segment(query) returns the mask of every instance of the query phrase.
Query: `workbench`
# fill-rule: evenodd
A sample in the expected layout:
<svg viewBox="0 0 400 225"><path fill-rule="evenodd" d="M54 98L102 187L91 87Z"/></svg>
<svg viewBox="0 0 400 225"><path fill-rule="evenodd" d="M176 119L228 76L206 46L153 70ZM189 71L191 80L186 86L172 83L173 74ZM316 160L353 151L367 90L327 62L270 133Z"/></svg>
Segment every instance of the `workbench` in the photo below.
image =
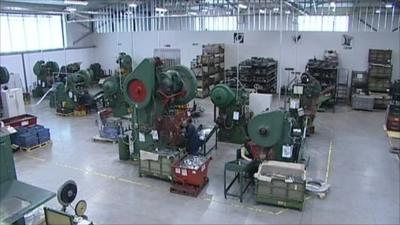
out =
<svg viewBox="0 0 400 225"><path fill-rule="evenodd" d="M202 127L202 129L198 130L199 134L201 134L203 132L205 132L204 135L203 140L201 135L200 135L201 147L202 154L203 156L207 156L212 150L217 149L218 146L216 134L217 134L218 127L216 126L210 127L204 126L206 127ZM207 143L214 134L215 134L215 143L209 148L207 148Z"/></svg>
<svg viewBox="0 0 400 225"><path fill-rule="evenodd" d="M224 170L224 195L225 199L229 196L236 197L240 199L240 202L243 202L243 196L247 190L251 183L253 183L253 175L256 170L257 164L259 164L255 161L248 161L240 159L236 160L225 163ZM238 181L239 185L239 193L237 194L230 193L229 191L235 182L236 181ZM234 172L235 174L234 178L231 181L227 187L227 172Z"/></svg>
<svg viewBox="0 0 400 225"><path fill-rule="evenodd" d="M14 160L11 147L10 134L6 128L2 127L0 130L0 224L25 224L24 215L32 211L46 202L55 196L55 193L33 186L17 180Z"/></svg>
<svg viewBox="0 0 400 225"><path fill-rule="evenodd" d="M0 184L0 224L4 223L9 224L15 223L16 224L25 224L24 219L24 215L32 211L46 202L55 197L55 193L46 190L15 180L9 180Z"/></svg>

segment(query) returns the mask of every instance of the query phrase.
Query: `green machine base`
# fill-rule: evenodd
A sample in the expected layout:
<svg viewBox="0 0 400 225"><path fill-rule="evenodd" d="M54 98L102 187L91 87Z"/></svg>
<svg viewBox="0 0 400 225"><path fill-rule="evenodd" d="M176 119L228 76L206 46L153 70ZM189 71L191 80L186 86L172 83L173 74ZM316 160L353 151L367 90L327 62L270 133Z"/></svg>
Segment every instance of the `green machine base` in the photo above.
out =
<svg viewBox="0 0 400 225"><path fill-rule="evenodd" d="M246 136L247 138L247 133L244 126L236 126L229 130L225 129L223 129L219 130L218 133L217 138L218 136L218 141L231 143L238 144L243 144L245 141Z"/></svg>

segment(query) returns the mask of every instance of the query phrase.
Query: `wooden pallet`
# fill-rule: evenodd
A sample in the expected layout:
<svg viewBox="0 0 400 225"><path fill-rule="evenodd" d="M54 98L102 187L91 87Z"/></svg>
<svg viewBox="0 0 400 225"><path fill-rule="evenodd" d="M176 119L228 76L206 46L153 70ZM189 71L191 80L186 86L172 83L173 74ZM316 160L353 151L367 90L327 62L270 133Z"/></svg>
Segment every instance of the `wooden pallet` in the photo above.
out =
<svg viewBox="0 0 400 225"><path fill-rule="evenodd" d="M208 184L209 180L208 177L203 184L204 185L198 186L186 184L184 184L174 181L172 181L170 189L170 192L173 193L190 196L195 197L196 197L200 194L204 187Z"/></svg>
<svg viewBox="0 0 400 225"><path fill-rule="evenodd" d="M39 149L47 147L51 145L52 143L52 141L50 140L30 147L20 147L16 145L13 145L14 150L18 150L19 149L24 151L29 152Z"/></svg>
<svg viewBox="0 0 400 225"><path fill-rule="evenodd" d="M73 116L80 117L86 116L87 114L86 110L76 110L73 112Z"/></svg>
<svg viewBox="0 0 400 225"><path fill-rule="evenodd" d="M384 125L383 127L388 137L390 146L391 146L391 152L395 153L400 154L400 132L393 131L387 130L386 126Z"/></svg>
<svg viewBox="0 0 400 225"><path fill-rule="evenodd" d="M95 142L111 143L114 144L118 143L118 140L115 140L107 138L100 137L100 135L97 135L95 136L91 139Z"/></svg>
<svg viewBox="0 0 400 225"><path fill-rule="evenodd" d="M56 115L58 116L67 117L71 117L75 115L72 113L61 113L57 112Z"/></svg>

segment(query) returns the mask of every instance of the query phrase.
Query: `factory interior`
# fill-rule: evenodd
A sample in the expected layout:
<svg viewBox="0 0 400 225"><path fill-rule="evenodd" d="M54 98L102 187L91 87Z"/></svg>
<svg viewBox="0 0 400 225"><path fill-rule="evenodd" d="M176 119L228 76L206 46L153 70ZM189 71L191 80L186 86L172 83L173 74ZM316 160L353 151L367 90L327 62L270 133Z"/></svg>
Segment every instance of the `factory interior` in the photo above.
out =
<svg viewBox="0 0 400 225"><path fill-rule="evenodd" d="M0 0L0 224L41 225L145 224L400 224L400 0Z"/></svg>

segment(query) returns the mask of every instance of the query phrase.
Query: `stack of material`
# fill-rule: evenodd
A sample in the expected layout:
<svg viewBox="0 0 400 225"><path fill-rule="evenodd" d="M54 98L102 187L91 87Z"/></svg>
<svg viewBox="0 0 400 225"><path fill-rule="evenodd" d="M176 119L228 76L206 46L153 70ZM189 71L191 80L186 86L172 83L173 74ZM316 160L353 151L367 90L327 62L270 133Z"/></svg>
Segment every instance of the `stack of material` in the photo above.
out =
<svg viewBox="0 0 400 225"><path fill-rule="evenodd" d="M277 92L277 72L278 62L272 58L252 57L253 58L242 61L239 65L239 81L247 88L255 88L258 92L263 93L268 93L272 94ZM226 71L226 79L232 79L237 77L237 67L230 67L232 68Z"/></svg>
<svg viewBox="0 0 400 225"><path fill-rule="evenodd" d="M387 109L386 108L390 101L390 97L389 93L391 84L392 70L391 58L392 56L392 50L370 49L369 52L368 63L369 61L368 82L368 86L370 93L375 99L374 107L381 109Z"/></svg>
<svg viewBox="0 0 400 225"><path fill-rule="evenodd" d="M305 174L305 169L304 164L300 164L274 161L267 161L260 164L258 172L254 175L256 183L256 200L257 202L302 210L304 201L305 187L306 183Z"/></svg>
<svg viewBox="0 0 400 225"><path fill-rule="evenodd" d="M332 91L329 93L331 97L330 100L325 103L325 106L333 106L336 102L338 82L338 54L334 51L326 51L325 54L324 59L320 60L315 58L309 60L306 66L306 71L320 82L322 90L326 90L328 88L333 87Z"/></svg>
<svg viewBox="0 0 400 225"><path fill-rule="evenodd" d="M217 84L224 79L224 70L225 66L224 63L224 44L208 44L203 46L202 55L197 56L191 63L191 68L195 74L197 79L198 87L198 97L204 98L208 96L213 85Z"/></svg>
<svg viewBox="0 0 400 225"><path fill-rule="evenodd" d="M50 141L50 133L49 129L41 125L33 125L35 126L27 127L23 127L17 128L18 133L11 135L11 143L20 147L27 148Z"/></svg>

